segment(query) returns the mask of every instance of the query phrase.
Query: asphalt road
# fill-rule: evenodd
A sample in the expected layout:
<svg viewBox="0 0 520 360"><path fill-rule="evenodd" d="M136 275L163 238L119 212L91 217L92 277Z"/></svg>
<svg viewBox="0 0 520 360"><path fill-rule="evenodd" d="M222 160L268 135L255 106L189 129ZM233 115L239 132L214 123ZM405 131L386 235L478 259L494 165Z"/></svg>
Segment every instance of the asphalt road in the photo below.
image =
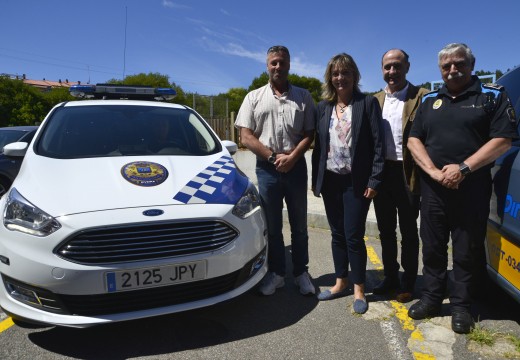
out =
<svg viewBox="0 0 520 360"><path fill-rule="evenodd" d="M410 304L404 305L383 297L372 296L369 291L382 277L382 270L379 241L374 236L367 236L369 259L367 270L368 312L362 316L351 313L352 296L327 302L318 302L316 298L300 295L289 274L286 279L286 286L269 297L262 297L253 290L231 301L203 309L149 319L102 326L86 329L54 328L23 328L16 325L10 326L4 314L0 312L0 359L207 359L444 359L495 359L520 357L519 353L505 337L506 333L520 338L520 319L518 314L518 304L495 287L485 287L491 299L477 304L473 313L479 320L479 326L497 333L497 344L493 347L479 345L469 340L468 336L454 334L450 328L449 307L444 305L442 317L420 322L409 319L405 314ZM310 228L309 250L310 254L310 273L317 288L326 289L333 284L333 268L330 251L330 235L326 229ZM287 257L290 258L290 246L286 246ZM289 238L286 223L285 236Z"/></svg>

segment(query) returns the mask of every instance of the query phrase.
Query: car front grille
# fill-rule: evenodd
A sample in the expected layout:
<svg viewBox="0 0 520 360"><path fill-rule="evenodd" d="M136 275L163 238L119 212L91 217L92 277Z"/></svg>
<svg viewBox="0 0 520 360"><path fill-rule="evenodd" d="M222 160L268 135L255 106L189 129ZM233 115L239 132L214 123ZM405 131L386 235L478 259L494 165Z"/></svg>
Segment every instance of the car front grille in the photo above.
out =
<svg viewBox="0 0 520 360"><path fill-rule="evenodd" d="M238 231L225 222L216 220L207 220L205 221L169 222L134 224L123 226L90 229L76 234L60 245L55 251L58 256L71 261L84 264L105 264L140 261L185 255L189 255L212 251L225 246L238 237Z"/></svg>

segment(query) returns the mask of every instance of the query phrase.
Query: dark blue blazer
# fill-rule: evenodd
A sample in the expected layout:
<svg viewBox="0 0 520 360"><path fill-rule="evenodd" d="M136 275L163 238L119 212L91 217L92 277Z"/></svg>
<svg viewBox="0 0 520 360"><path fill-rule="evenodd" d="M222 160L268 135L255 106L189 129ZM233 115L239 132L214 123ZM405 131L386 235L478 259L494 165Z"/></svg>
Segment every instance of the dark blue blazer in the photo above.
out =
<svg viewBox="0 0 520 360"><path fill-rule="evenodd" d="M351 169L353 190L356 195L362 196L367 186L377 191L382 179L385 155L385 140L381 109L377 100L372 96L359 93L355 93L352 100L352 139L351 152L352 164ZM312 188L315 196L320 196L327 159L330 138L329 131L330 120L335 103L327 101L321 101L316 108L316 120L314 149L312 155Z"/></svg>

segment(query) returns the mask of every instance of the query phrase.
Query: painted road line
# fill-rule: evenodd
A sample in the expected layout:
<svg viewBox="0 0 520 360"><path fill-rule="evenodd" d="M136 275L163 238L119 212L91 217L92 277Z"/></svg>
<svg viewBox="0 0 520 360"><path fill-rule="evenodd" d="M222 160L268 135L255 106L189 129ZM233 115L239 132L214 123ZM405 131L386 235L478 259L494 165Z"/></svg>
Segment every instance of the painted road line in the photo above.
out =
<svg viewBox="0 0 520 360"><path fill-rule="evenodd" d="M400 332L411 331L411 338L413 343L421 349L421 351L413 351L413 357L417 360L435 360L436 358L429 347L424 344L424 338L420 330L415 328L413 320L409 318L407 313L408 311L406 307L396 301L391 301L390 303L395 311L395 316L401 325L402 331ZM388 325L381 324L381 328L390 348L394 351L394 355L398 358L402 358L399 352L402 349L395 348L395 341L389 342L388 339L393 339L398 336L396 330ZM372 246L367 245L367 254L368 258L376 270L383 270L383 265L376 252Z"/></svg>
<svg viewBox="0 0 520 360"><path fill-rule="evenodd" d="M394 355L394 359L399 360L411 360L412 356L410 351L400 335L399 325L397 325L395 321L389 320L385 320L380 323L381 328L385 339L390 349L392 355Z"/></svg>
<svg viewBox="0 0 520 360"><path fill-rule="evenodd" d="M391 304L395 311L395 315L399 321L403 329L413 331L415 330L413 319L411 319L408 315L408 310L405 306L400 303L396 301L391 301L390 304Z"/></svg>
<svg viewBox="0 0 520 360"><path fill-rule="evenodd" d="M367 250L367 255L370 261L377 271L378 270L383 270L383 265L373 247L371 246L366 246Z"/></svg>
<svg viewBox="0 0 520 360"><path fill-rule="evenodd" d="M14 321L13 323L12 318L8 317L8 318L0 322L0 333L6 330L12 326L14 325Z"/></svg>

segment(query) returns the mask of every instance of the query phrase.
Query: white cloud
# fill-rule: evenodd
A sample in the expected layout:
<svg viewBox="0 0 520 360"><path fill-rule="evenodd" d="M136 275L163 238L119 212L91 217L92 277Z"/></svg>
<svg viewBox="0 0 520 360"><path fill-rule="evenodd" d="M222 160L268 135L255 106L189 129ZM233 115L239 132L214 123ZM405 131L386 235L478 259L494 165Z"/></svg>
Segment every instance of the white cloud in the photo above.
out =
<svg viewBox="0 0 520 360"><path fill-rule="evenodd" d="M228 11L224 9L220 9L220 12L225 15L228 16L232 15L228 12Z"/></svg>
<svg viewBox="0 0 520 360"><path fill-rule="evenodd" d="M191 8L188 6L179 4L169 0L163 0L162 3L163 6L169 8L186 9Z"/></svg>
<svg viewBox="0 0 520 360"><path fill-rule="evenodd" d="M324 74L325 70L325 67L321 65L318 65L305 62L302 58L295 56L291 56L291 73L297 74L301 76L313 77L318 79L322 82Z"/></svg>

